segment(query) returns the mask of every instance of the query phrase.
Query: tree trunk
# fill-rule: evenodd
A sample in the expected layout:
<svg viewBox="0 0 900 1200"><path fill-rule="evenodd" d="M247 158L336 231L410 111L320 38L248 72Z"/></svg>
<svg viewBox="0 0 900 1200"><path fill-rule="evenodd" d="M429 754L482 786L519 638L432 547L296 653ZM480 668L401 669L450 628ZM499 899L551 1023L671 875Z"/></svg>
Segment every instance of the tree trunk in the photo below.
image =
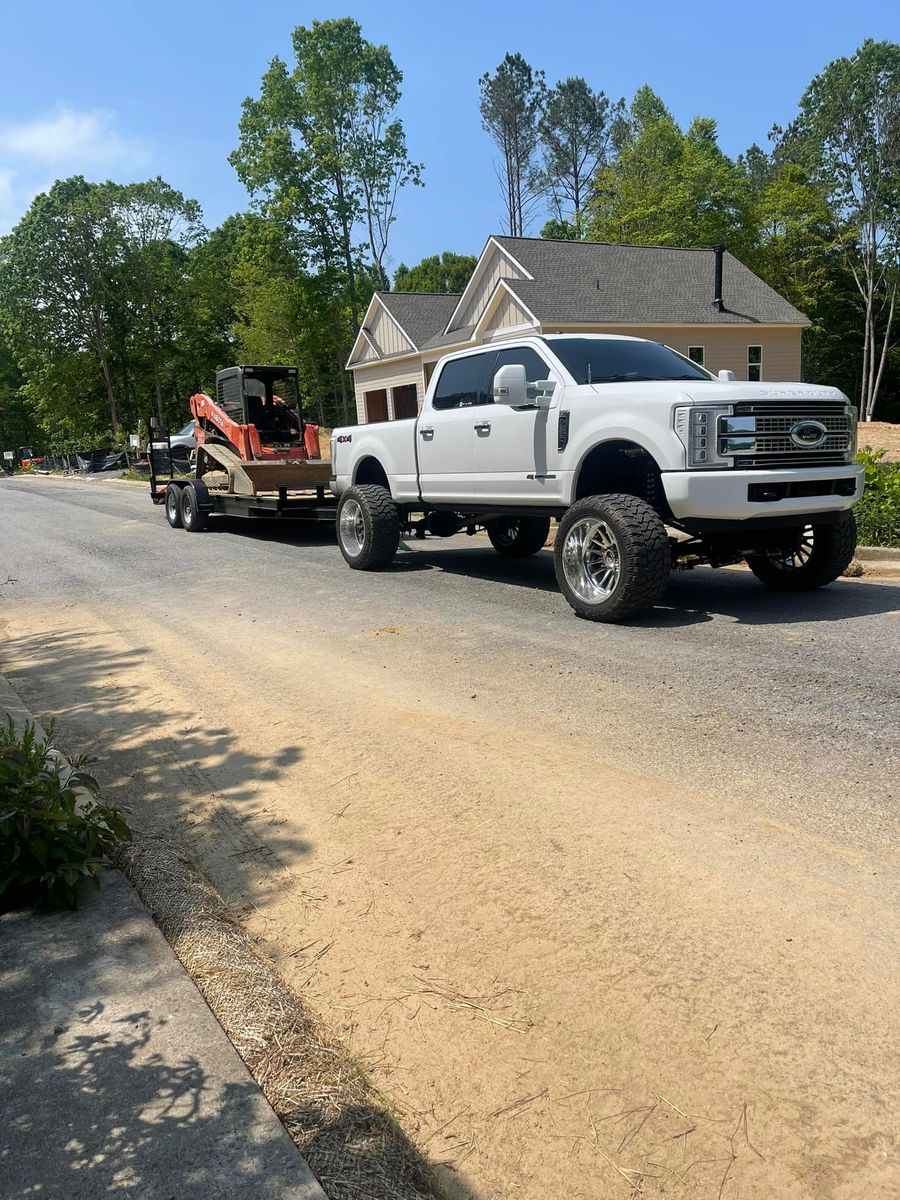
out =
<svg viewBox="0 0 900 1200"><path fill-rule="evenodd" d="M890 337L894 319L898 284L895 282L891 290L890 302L883 337L880 358L877 373L873 382L871 400L871 410L867 420L872 420L882 380L886 360L891 343Z"/></svg>
<svg viewBox="0 0 900 1200"><path fill-rule="evenodd" d="M346 373L338 355L335 355L335 363L339 376L341 392L342 416L344 425L350 424L347 388Z"/></svg>
<svg viewBox="0 0 900 1200"><path fill-rule="evenodd" d="M351 313L354 330L354 337L358 332L360 327L358 297L351 243L351 230L346 214L346 207L344 201L344 186L342 177L338 174L334 180L338 203L342 236L341 243L341 251L347 275Z"/></svg>
<svg viewBox="0 0 900 1200"><path fill-rule="evenodd" d="M100 360L101 370L107 394L112 430L114 437L119 433L119 420L112 380L105 354L101 355Z"/></svg>
<svg viewBox="0 0 900 1200"><path fill-rule="evenodd" d="M160 377L158 360L154 352L153 365L154 385L155 389L157 413L158 418L162 427L166 424L164 416Z"/></svg>

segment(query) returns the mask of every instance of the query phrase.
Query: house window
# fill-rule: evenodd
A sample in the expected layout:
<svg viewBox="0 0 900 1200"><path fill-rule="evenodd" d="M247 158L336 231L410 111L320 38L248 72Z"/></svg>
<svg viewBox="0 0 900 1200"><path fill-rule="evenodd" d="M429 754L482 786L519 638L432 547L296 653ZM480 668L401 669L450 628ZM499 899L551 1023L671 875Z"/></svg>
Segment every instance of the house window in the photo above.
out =
<svg viewBox="0 0 900 1200"><path fill-rule="evenodd" d="M392 388L393 415L395 420L414 418L418 415L417 388L415 383Z"/></svg>
<svg viewBox="0 0 900 1200"><path fill-rule="evenodd" d="M761 380L762 376L762 347L758 345L750 345L747 350L747 375L748 381L757 382Z"/></svg>
<svg viewBox="0 0 900 1200"><path fill-rule="evenodd" d="M705 366L705 348L702 346L690 346L688 349L688 358L693 362L701 366Z"/></svg>
<svg viewBox="0 0 900 1200"><path fill-rule="evenodd" d="M366 421L371 423L388 420L387 403L387 389L379 389L365 393L365 399Z"/></svg>

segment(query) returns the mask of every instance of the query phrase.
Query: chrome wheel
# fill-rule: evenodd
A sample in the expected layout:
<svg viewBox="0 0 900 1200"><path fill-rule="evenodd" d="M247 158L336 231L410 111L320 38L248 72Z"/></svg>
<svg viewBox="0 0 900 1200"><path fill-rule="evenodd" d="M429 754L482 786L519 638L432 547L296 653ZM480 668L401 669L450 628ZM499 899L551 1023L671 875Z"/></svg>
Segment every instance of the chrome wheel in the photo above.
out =
<svg viewBox="0 0 900 1200"><path fill-rule="evenodd" d="M611 596L619 582L621 574L621 558L618 542L609 524L604 520L586 517L575 522L567 532L562 552L562 566L566 581L576 596L588 603L597 603Z"/></svg>
<svg viewBox="0 0 900 1200"><path fill-rule="evenodd" d="M788 571L801 569L807 565L812 555L814 547L814 531L812 525L807 525L802 530L797 545L788 551L780 550L770 551L767 556L772 565L779 570Z"/></svg>
<svg viewBox="0 0 900 1200"><path fill-rule="evenodd" d="M165 503L166 507L166 515L171 525L175 525L178 521L180 516L179 509L179 497L173 490L167 490Z"/></svg>
<svg viewBox="0 0 900 1200"><path fill-rule="evenodd" d="M348 554L355 557L362 553L365 542L365 526L362 509L357 500L349 497L341 507L339 522L340 536L342 545Z"/></svg>

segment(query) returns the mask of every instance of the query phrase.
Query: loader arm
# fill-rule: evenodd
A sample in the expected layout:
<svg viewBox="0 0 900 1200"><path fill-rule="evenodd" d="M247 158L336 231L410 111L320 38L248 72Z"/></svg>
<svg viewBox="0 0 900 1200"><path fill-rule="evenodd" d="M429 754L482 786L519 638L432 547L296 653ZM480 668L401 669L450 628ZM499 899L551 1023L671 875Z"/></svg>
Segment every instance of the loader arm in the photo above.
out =
<svg viewBox="0 0 900 1200"><path fill-rule="evenodd" d="M305 421L302 431L298 426L296 415L279 396L274 396L269 404L261 400L259 406L264 412L268 408L269 428L261 430L253 423L243 423L237 420L205 393L196 393L190 397L190 408L196 422L195 440L199 447L212 438L218 441L224 439L241 461L263 461L275 459L282 461L302 461L319 457L318 426Z"/></svg>

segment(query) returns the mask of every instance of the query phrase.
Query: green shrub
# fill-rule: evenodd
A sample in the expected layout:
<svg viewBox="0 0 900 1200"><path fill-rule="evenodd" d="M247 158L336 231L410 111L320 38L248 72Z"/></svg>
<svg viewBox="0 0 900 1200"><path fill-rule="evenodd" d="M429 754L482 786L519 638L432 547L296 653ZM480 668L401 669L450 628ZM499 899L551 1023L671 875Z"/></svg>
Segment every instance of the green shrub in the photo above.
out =
<svg viewBox="0 0 900 1200"><path fill-rule="evenodd" d="M885 450L876 450L866 447L857 455L857 461L865 466L865 492L855 509L859 532L859 542L863 545L886 546L900 546L900 462L883 462Z"/></svg>
<svg viewBox="0 0 900 1200"><path fill-rule="evenodd" d="M0 912L23 906L76 908L78 884L85 878L99 886L99 874L109 863L109 854L120 842L130 839L131 833L120 811L97 801L98 783L82 769L87 761L82 757L68 764L51 748L49 736L41 739L31 723L18 735L10 718L0 730Z"/></svg>

